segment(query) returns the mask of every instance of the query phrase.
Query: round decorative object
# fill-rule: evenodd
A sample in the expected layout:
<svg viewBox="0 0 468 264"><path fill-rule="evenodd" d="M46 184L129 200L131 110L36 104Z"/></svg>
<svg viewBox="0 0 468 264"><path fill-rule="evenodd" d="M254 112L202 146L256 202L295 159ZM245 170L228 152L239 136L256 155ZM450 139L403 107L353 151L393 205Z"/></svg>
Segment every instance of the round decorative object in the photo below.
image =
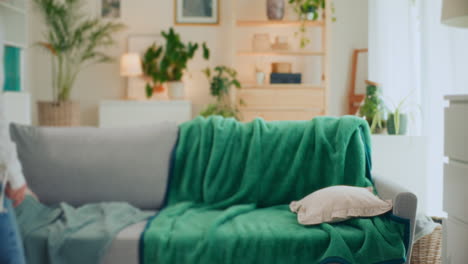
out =
<svg viewBox="0 0 468 264"><path fill-rule="evenodd" d="M184 99L185 95L185 90L184 83L180 81L175 81L173 82L168 82L168 92L169 98L175 100L180 99Z"/></svg>
<svg viewBox="0 0 468 264"><path fill-rule="evenodd" d="M269 20L282 20L284 16L285 10L285 4L284 0L267 0L267 15Z"/></svg>

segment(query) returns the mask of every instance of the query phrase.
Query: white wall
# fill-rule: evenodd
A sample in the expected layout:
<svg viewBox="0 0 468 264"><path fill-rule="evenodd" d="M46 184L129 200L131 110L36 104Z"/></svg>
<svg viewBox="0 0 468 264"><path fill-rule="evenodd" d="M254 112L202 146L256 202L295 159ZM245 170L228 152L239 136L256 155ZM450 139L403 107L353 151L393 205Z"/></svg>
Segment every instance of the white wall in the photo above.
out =
<svg viewBox="0 0 468 264"><path fill-rule="evenodd" d="M338 20L332 24L330 73L331 75L330 83L331 91L330 89L329 105L330 109L329 113L332 115L342 115L347 113L348 94L350 83L351 74L352 56L354 49L359 49L368 48L368 0L334 0L336 11L335 15Z"/></svg>
<svg viewBox="0 0 468 264"><path fill-rule="evenodd" d="M356 48L367 48L367 0L335 0L337 22L332 25L332 41L330 69L331 69L330 114L339 115L346 113L346 99L349 82L352 50ZM119 67L117 63L96 65L85 70L80 74L72 94L72 99L80 102L82 109L82 124L87 125L96 125L98 121L97 112L98 102L103 99L121 99L125 94L126 81L119 76ZM154 34L173 26L173 0L133 0L131 1L121 1L122 7L122 16L120 21L128 26L127 30L116 37L118 45L107 52L118 58L126 49L126 42L128 34ZM227 0L221 0L221 24L217 26L205 26L201 27L185 26L179 26L174 29L182 35L183 40L201 42L206 41L212 52L211 65L230 64L230 26L231 2ZM52 100L50 56L39 48L31 48L30 77L30 89L33 95L33 100ZM198 113L201 108L211 100L208 84L200 70L208 65L199 55L189 66L191 79L187 80L187 95L194 105L194 113ZM43 26L37 12L32 12L30 22L30 46L42 39ZM95 0L88 0L86 8L90 14L97 14Z"/></svg>

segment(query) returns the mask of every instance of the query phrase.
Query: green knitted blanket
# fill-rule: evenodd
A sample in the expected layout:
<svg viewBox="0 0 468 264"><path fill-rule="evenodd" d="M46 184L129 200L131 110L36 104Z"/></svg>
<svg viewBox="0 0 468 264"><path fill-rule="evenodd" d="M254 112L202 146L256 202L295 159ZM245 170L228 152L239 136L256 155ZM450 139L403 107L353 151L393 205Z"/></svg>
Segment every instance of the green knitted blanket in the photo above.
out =
<svg viewBox="0 0 468 264"><path fill-rule="evenodd" d="M352 219L342 223L305 226L298 224L295 214L289 211L288 204L322 188L335 185L372 186L370 175L370 132L365 120L353 117L334 118L322 117L310 121L268 122L259 119L246 124L230 119L214 117L206 119L199 118L181 125L179 139L175 151L171 178L167 196L166 207L149 222L141 241L141 256L143 264L275 264L354 263L358 264L375 263L404 263L406 256L406 247L408 232L408 223L390 214L371 218Z"/></svg>

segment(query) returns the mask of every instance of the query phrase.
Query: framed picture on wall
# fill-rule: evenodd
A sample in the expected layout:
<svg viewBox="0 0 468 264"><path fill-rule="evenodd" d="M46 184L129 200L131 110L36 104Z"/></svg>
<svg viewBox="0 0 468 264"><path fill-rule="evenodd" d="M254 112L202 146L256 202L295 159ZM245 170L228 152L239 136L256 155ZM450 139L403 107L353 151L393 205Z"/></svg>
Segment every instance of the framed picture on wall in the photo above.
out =
<svg viewBox="0 0 468 264"><path fill-rule="evenodd" d="M175 0L175 25L219 25L219 4L220 6L219 0Z"/></svg>
<svg viewBox="0 0 468 264"><path fill-rule="evenodd" d="M121 16L121 0L97 0L97 9L99 13L99 17L109 19L119 19Z"/></svg>

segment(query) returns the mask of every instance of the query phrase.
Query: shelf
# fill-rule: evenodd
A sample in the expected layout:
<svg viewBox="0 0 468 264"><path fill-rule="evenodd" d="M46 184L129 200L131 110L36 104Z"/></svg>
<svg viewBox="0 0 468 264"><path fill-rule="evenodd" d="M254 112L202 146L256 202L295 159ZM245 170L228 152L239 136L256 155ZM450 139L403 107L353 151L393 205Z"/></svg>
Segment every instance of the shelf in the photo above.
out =
<svg viewBox="0 0 468 264"><path fill-rule="evenodd" d="M315 108L295 107L242 107L242 106L238 108L241 111L287 111L307 112L322 112L323 110L324 109L319 108Z"/></svg>
<svg viewBox="0 0 468 264"><path fill-rule="evenodd" d="M237 26L242 27L296 27L301 26L302 22L300 21L288 21L282 20L274 21L250 20L238 20L237 22ZM323 21L306 21L305 24L306 27L323 27L324 25Z"/></svg>
<svg viewBox="0 0 468 264"><path fill-rule="evenodd" d="M10 10L23 15L26 15L26 10L16 6L7 2L2 1L0 0L0 7L2 7Z"/></svg>
<svg viewBox="0 0 468 264"><path fill-rule="evenodd" d="M3 44L5 46L9 46L16 47L24 49L26 48L26 45L24 44L14 42L10 41L4 41Z"/></svg>
<svg viewBox="0 0 468 264"><path fill-rule="evenodd" d="M323 90L326 88L324 87L319 85L307 84L266 84L260 85L254 84L250 83L252 84L244 84L242 85L242 89L247 89L251 90L260 89L295 89L314 90Z"/></svg>
<svg viewBox="0 0 468 264"><path fill-rule="evenodd" d="M319 52L299 51L240 51L239 50L238 55L243 56L325 56L325 52Z"/></svg>

